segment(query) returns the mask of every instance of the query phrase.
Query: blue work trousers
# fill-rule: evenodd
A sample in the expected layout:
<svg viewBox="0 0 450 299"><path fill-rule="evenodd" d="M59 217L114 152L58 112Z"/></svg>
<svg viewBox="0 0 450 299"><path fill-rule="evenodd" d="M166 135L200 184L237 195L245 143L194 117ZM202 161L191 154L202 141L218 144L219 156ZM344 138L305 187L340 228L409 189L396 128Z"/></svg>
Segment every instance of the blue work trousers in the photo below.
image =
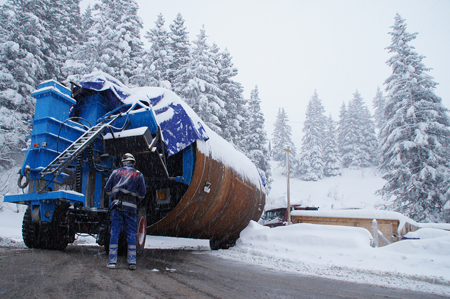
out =
<svg viewBox="0 0 450 299"><path fill-rule="evenodd" d="M118 244L120 232L123 225L124 226L127 239L128 246L127 257L128 264L136 264L136 245L137 223L137 218L136 213L132 213L124 211L120 211L116 206L111 211L110 241L109 254L109 263L117 263Z"/></svg>

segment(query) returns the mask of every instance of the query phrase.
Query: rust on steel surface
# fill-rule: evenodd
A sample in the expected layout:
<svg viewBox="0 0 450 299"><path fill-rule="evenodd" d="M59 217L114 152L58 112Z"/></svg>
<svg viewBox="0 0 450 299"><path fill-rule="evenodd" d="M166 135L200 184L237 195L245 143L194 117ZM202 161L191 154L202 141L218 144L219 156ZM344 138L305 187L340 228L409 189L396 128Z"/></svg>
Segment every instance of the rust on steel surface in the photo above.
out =
<svg viewBox="0 0 450 299"><path fill-rule="evenodd" d="M185 194L175 208L164 218L147 228L148 234L181 237L200 238L204 239L237 238L239 234L248 224L251 219L256 221L260 218L265 202L265 195L261 186L257 186L243 179L234 169L215 160L196 149L195 165L192 180ZM210 192L205 192L204 187L207 182L211 183Z"/></svg>

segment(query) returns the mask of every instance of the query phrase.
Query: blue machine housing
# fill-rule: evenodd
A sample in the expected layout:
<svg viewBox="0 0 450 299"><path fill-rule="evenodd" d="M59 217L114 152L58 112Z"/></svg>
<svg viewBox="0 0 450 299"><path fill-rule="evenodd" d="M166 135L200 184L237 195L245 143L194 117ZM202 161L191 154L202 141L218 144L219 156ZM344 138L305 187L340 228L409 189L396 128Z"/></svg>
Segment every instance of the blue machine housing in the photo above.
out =
<svg viewBox="0 0 450 299"><path fill-rule="evenodd" d="M160 136L160 127L155 118L155 114L150 105L140 102L133 104L124 104L119 101L108 98L112 93L99 90L94 91L81 88L75 99L71 97L72 91L55 81L47 81L40 84L38 90L31 94L36 99L35 118L31 122L33 126L32 134L27 137L31 140L24 163L20 171L21 181L25 180L29 190L26 194L10 195L5 196L4 201L29 205L32 210L39 206L40 214L39 221L51 222L56 207L64 203L87 209L94 209L105 212L108 208L108 200L103 192L103 188L106 181L113 169L119 166L120 156L125 152L132 151L133 147L126 149L119 149L112 155L105 151L105 144L104 135L108 133L113 135L121 132L144 127L148 128L152 140ZM166 157L165 165L160 165L168 175L159 175L155 178L153 173L144 171L146 180L152 180L163 186L166 182L176 182L187 185L191 182L194 160L193 144L189 145L170 159L167 147L162 141L154 144L159 153L157 158ZM122 113L101 136L92 143L90 154L87 150L82 153L80 161L74 160L58 175L50 174L42 177L41 171L51 163L91 127L103 121L108 117ZM137 169L146 168L143 164L150 162L155 164L155 154L152 158L141 158L141 165L137 165ZM141 136L128 136L127 138L138 138ZM77 191L76 183L82 188Z"/></svg>

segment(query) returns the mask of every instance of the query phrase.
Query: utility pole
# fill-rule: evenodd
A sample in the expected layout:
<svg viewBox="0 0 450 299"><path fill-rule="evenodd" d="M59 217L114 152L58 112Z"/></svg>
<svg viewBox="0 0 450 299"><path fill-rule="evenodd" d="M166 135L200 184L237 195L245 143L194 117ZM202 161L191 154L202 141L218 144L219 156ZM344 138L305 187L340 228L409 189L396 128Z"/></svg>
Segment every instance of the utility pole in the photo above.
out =
<svg viewBox="0 0 450 299"><path fill-rule="evenodd" d="M289 162L289 153L291 152L289 148L284 149L285 152L286 150L286 156L287 174L287 225L290 225L291 223L291 218L290 213L291 215L290 198L290 184L289 179L290 175Z"/></svg>

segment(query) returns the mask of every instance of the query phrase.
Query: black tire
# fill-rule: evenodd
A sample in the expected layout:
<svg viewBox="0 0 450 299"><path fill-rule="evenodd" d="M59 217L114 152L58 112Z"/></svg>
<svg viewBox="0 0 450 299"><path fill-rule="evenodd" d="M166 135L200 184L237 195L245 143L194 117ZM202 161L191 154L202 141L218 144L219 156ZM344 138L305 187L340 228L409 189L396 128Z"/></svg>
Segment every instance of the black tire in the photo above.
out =
<svg viewBox="0 0 450 299"><path fill-rule="evenodd" d="M237 239L229 239L225 238L223 239L210 239L210 246L211 250L227 249L234 246L236 243Z"/></svg>
<svg viewBox="0 0 450 299"><path fill-rule="evenodd" d="M54 215L52 219L51 226L51 249L59 250L63 250L67 247L68 243L66 236L67 234L67 227L65 224L67 219L67 215L68 207L67 205L60 205L62 206L56 207Z"/></svg>
<svg viewBox="0 0 450 299"><path fill-rule="evenodd" d="M68 206L66 205L56 206L53 217L51 222L45 222L41 221L39 228L39 247L44 249L59 250L63 250L67 247L68 243L67 238L66 240L67 229L64 225L66 218Z"/></svg>
<svg viewBox="0 0 450 299"><path fill-rule="evenodd" d="M51 222L46 222L40 221L39 228L38 248L47 249L53 249L52 246L52 235Z"/></svg>
<svg viewBox="0 0 450 299"><path fill-rule="evenodd" d="M31 206L28 206L23 218L22 229L22 235L24 243L28 248L40 248L38 243L39 235L39 225L32 221L32 213Z"/></svg>

